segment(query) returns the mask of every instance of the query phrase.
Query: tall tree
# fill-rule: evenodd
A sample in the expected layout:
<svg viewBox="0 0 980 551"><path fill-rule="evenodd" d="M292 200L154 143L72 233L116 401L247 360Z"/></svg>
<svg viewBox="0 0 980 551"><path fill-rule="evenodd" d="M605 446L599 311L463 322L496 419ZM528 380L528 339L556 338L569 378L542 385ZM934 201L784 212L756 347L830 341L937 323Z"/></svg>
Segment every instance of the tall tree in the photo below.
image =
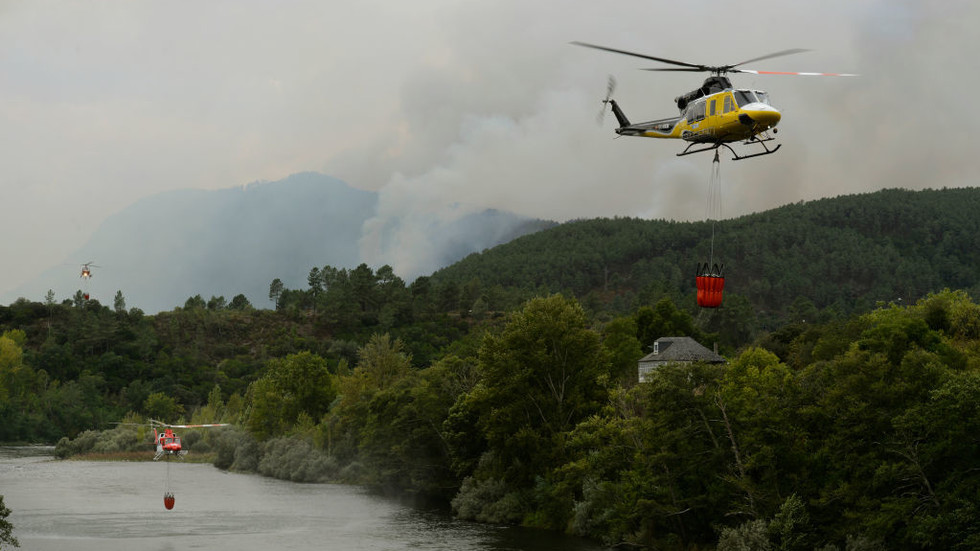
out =
<svg viewBox="0 0 980 551"><path fill-rule="evenodd" d="M274 302L274 306L277 311L279 308L279 300L284 290L284 284L279 278L275 278L270 284L269 295L269 299Z"/></svg>
<svg viewBox="0 0 980 551"><path fill-rule="evenodd" d="M308 351L292 354L280 359L269 360L267 374L250 386L251 402L251 412L247 422L250 431L261 440L276 435L292 427L303 414L317 421L326 413L337 393L335 382L323 358Z"/></svg>
<svg viewBox="0 0 980 551"><path fill-rule="evenodd" d="M398 339L392 340L389 334L375 334L370 339L358 352L359 360L354 374L362 374L368 378L373 386L379 389L385 389L404 376L411 367L411 357L405 350L404 343Z"/></svg>
<svg viewBox="0 0 980 551"><path fill-rule="evenodd" d="M697 340L702 340L701 332L696 328L693 318L687 313L678 309L670 298L664 297L653 308L647 307L640 308L635 315L637 330L637 337L647 353L656 339L667 336L689 336Z"/></svg>
<svg viewBox="0 0 980 551"><path fill-rule="evenodd" d="M115 294L113 306L116 313L122 313L126 311L126 303L123 294L121 290L117 290L117 293Z"/></svg>
<svg viewBox="0 0 980 551"><path fill-rule="evenodd" d="M312 311L315 316L316 313L318 300L323 290L323 277L318 267L312 267L308 275L307 280L311 297Z"/></svg>
<svg viewBox="0 0 980 551"><path fill-rule="evenodd" d="M495 475L517 485L530 485L535 477L547 472L562 458L566 435L578 422L595 413L606 398L605 382L608 378L608 362L598 335L587 327L585 312L578 302L556 295L544 298L533 299L514 315L499 336L487 335L479 352L479 367L483 382L481 417L478 422L490 446L497 454Z"/></svg>
<svg viewBox="0 0 980 551"><path fill-rule="evenodd" d="M351 288L352 292L360 307L362 312L372 312L377 308L376 290L377 278L372 269L366 264L362 263L354 269L350 271L349 276Z"/></svg>
<svg viewBox="0 0 980 551"><path fill-rule="evenodd" d="M239 294L234 296L228 307L233 310L247 310L252 308L250 302L244 294Z"/></svg>

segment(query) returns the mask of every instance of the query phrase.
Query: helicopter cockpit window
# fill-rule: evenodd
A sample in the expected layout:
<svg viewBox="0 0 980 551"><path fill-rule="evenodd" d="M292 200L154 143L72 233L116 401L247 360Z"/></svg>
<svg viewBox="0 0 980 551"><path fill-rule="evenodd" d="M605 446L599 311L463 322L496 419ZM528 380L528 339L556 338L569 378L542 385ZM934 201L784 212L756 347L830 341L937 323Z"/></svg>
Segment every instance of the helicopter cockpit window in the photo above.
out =
<svg viewBox="0 0 980 551"><path fill-rule="evenodd" d="M755 94L759 101L767 105L770 105L768 93L763 91L755 91Z"/></svg>
<svg viewBox="0 0 980 551"><path fill-rule="evenodd" d="M705 118L706 102L700 101L690 106L687 117L688 122L696 122L701 120Z"/></svg>
<svg viewBox="0 0 980 551"><path fill-rule="evenodd" d="M757 100L752 92L747 90L737 90L734 92L736 99L736 101L741 108L749 104L758 102Z"/></svg>
<svg viewBox="0 0 980 551"><path fill-rule="evenodd" d="M725 95L724 99L723 112L727 113L733 110L732 99L731 95Z"/></svg>

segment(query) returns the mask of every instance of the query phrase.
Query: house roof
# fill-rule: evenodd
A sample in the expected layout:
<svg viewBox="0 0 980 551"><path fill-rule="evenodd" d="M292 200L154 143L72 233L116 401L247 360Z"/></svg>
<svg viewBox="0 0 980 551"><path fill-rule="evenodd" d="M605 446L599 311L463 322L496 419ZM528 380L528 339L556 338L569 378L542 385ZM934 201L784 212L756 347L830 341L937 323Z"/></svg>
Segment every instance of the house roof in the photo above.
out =
<svg viewBox="0 0 980 551"><path fill-rule="evenodd" d="M662 337L655 341L657 352L653 352L641 358L638 362L656 362L660 363L673 362L689 362L702 361L710 363L722 363L726 361L723 357L703 346L690 337Z"/></svg>

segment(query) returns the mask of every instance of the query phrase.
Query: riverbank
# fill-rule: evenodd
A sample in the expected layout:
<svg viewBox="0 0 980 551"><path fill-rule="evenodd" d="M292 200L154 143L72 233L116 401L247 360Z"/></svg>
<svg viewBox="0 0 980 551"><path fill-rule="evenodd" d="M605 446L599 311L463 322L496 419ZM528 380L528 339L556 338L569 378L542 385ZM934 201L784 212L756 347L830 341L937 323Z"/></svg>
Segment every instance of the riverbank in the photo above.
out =
<svg viewBox="0 0 980 551"><path fill-rule="evenodd" d="M150 462L154 461L154 452L150 451L117 451L115 452L89 452L78 454L63 458L67 460L90 461L103 461ZM217 453L196 453L186 455L178 461L186 463L200 463L213 464L217 456Z"/></svg>

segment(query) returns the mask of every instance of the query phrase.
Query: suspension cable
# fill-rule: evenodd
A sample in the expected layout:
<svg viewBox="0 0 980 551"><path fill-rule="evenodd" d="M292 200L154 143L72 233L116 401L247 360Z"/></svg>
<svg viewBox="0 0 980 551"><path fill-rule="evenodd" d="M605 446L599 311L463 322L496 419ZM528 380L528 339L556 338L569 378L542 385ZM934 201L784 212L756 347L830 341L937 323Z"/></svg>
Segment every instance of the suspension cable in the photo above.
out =
<svg viewBox="0 0 980 551"><path fill-rule="evenodd" d="M712 231L708 267L714 267L713 252L715 237L715 227L716 223L722 216L721 184L720 171L720 160L718 151L716 148L712 166L711 173L708 184L706 212L705 219L711 221Z"/></svg>

